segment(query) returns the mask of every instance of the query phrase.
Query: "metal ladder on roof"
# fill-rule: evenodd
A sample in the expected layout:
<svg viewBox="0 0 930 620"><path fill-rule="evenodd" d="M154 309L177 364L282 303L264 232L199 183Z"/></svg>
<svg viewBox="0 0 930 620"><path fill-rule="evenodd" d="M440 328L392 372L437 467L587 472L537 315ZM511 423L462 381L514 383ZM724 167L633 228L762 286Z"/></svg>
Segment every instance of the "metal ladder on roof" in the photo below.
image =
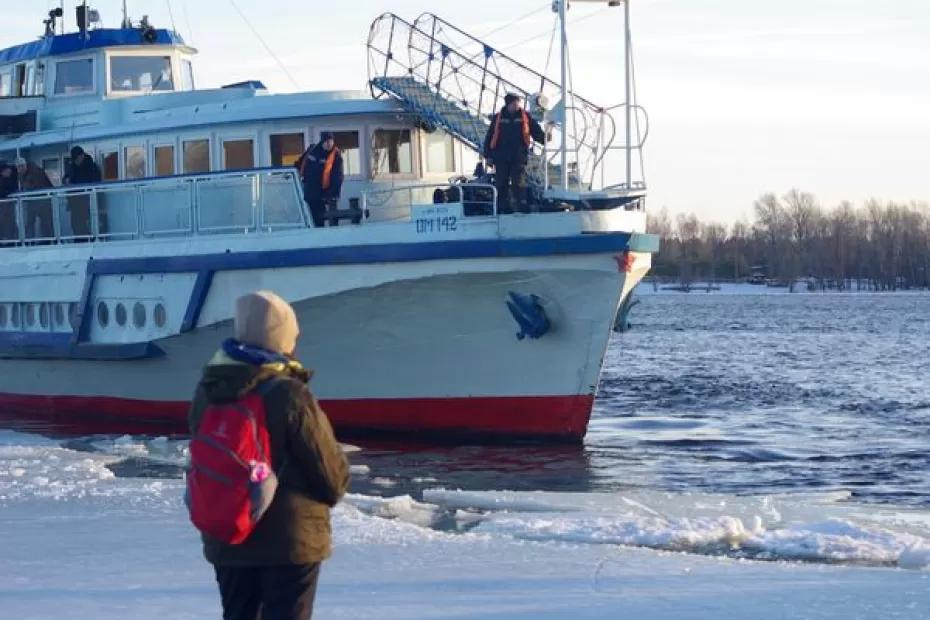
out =
<svg viewBox="0 0 930 620"><path fill-rule="evenodd" d="M529 111L541 122L549 122L558 144L559 132L566 132L569 176L572 186L579 191L589 191L596 186L605 166L605 157L618 139L617 124L612 114L620 105L609 110L573 93L570 102L561 102L561 85L434 15L427 12L411 23L392 13L385 13L373 22L369 33L368 52L369 84L374 97L391 96L430 127L440 128L456 137L480 154L493 115L502 107L504 95L512 91L522 95ZM561 174L557 152L534 145L527 170L529 183L541 196ZM568 122L564 128L558 123L559 115L550 112L564 105ZM643 139L629 148L641 149Z"/></svg>

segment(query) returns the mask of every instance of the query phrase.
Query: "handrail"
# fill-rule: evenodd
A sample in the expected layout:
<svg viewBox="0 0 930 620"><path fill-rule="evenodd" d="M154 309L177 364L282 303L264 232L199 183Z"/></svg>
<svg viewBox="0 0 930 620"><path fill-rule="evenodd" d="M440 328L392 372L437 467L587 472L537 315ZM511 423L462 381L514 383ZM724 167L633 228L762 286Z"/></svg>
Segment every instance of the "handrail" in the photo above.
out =
<svg viewBox="0 0 930 620"><path fill-rule="evenodd" d="M37 190L15 194L0 202L0 246L41 245L93 240L106 241L166 236L212 234L228 232L253 232L311 226L296 170L292 168L264 168L258 169L167 176ZM211 190L218 192L212 201L208 195ZM83 221L84 230L74 230Z"/></svg>
<svg viewBox="0 0 930 620"><path fill-rule="evenodd" d="M401 208L399 216L391 219L396 220L409 220L412 207L433 204L459 204L473 206L477 205L489 207L481 210L481 215L493 217L497 215L498 193L495 185L483 183L462 183L448 182L446 183L425 183L374 189L362 192L361 201L363 212L369 213L373 210L384 207L392 202L392 197L406 191L410 196L406 206ZM425 195L438 189L445 191L456 189L458 199L440 203L433 202L431 193L429 202L413 203L413 192L423 192ZM385 199L373 202L370 197L377 195L386 195ZM490 199L480 197L481 191L490 192ZM467 190L472 190L472 197L466 197Z"/></svg>
<svg viewBox="0 0 930 620"><path fill-rule="evenodd" d="M373 96L393 95L402 99L428 122L441 125L480 153L483 146L483 134L507 91L520 92L538 118L543 108L533 110L534 95L539 94L549 98L549 106L561 97L561 86L555 81L506 55L432 13L424 13L411 23L390 12L381 15L371 25L368 40L369 85ZM639 105L629 102L607 107L597 105L573 92L569 101L563 103L569 113L566 126L555 125L556 141L561 131L566 133L570 163L575 170L573 185L583 190L611 185L605 175L607 154L613 152L641 152L646 137L640 130L640 111L648 133L648 119ZM549 148L543 148L539 157L533 156L528 172L533 182L547 188L552 165ZM618 130L614 113L628 107L637 112L636 127L629 145ZM418 92L413 84L404 84L404 79L419 84L423 92Z"/></svg>

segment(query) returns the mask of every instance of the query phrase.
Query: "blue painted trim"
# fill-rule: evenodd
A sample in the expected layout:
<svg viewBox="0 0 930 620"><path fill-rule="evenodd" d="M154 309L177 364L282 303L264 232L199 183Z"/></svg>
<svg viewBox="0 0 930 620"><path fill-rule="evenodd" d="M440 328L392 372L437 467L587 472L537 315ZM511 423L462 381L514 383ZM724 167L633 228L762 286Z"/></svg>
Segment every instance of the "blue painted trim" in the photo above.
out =
<svg viewBox="0 0 930 620"><path fill-rule="evenodd" d="M186 333L195 329L201 312L213 280L214 271L209 270L205 270L198 273L182 324L180 331Z"/></svg>
<svg viewBox="0 0 930 620"><path fill-rule="evenodd" d="M151 359L164 356L164 351L152 342L144 342L124 344L106 344L74 343L71 334L34 333L20 332L0 332L0 358L15 359L41 359L46 360L59 359L97 361L122 361Z"/></svg>
<svg viewBox="0 0 930 620"><path fill-rule="evenodd" d="M76 345L88 339L89 335L90 327L93 316L93 309L91 305L93 289L96 282L96 278L91 269L93 262L92 257L88 262L85 274L85 280L80 301L77 307L77 313L76 320L77 326L73 331L71 338L72 344Z"/></svg>
<svg viewBox="0 0 930 620"><path fill-rule="evenodd" d="M567 237L524 239L498 239L421 242L244 252L197 255L135 258L98 259L88 263L88 271L95 276L158 273L175 273L280 268L325 265L364 264L476 258L492 258L601 253L627 250L631 237L630 233L600 233Z"/></svg>
<svg viewBox="0 0 930 620"><path fill-rule="evenodd" d="M142 31L138 29L98 29L87 32L87 39L79 32L60 35L0 50L0 65L27 61L43 57L64 55L108 47L163 45L185 45L183 38L175 32L163 29L155 29L156 37L153 43L148 43L143 40Z"/></svg>

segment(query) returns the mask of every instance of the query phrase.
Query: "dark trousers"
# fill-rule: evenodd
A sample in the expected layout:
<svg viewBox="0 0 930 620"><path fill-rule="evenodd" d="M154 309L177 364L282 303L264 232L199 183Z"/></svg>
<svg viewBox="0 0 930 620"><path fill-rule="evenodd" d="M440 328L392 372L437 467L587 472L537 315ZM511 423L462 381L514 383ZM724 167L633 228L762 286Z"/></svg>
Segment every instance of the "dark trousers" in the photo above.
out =
<svg viewBox="0 0 930 620"><path fill-rule="evenodd" d="M234 567L214 566L222 602L224 620L307 620L311 618L321 563L257 567Z"/></svg>
<svg viewBox="0 0 930 620"><path fill-rule="evenodd" d="M54 237L54 229L52 207L51 200L40 199L42 200L30 200L24 202L25 224L25 236L26 240L37 239L46 239Z"/></svg>
<svg viewBox="0 0 930 620"><path fill-rule="evenodd" d="M526 161L521 159L494 161L495 167L495 184L498 194L498 213L528 212L526 184Z"/></svg>
<svg viewBox="0 0 930 620"><path fill-rule="evenodd" d="M92 235L91 214L91 198L89 194L69 196L67 200L73 236L80 237L88 237ZM105 201L104 195L98 194L97 198L98 234L106 234L108 229Z"/></svg>
<svg viewBox="0 0 930 620"><path fill-rule="evenodd" d="M313 221L315 227L321 228L325 226L327 209L335 209L337 198L324 197L316 194L305 192L305 200L310 210Z"/></svg>

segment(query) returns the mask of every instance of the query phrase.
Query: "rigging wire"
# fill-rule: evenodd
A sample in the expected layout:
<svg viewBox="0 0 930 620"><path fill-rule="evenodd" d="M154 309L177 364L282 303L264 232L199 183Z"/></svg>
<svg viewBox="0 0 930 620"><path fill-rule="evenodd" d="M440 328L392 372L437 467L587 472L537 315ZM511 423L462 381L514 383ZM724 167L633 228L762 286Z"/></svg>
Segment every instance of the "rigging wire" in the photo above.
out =
<svg viewBox="0 0 930 620"><path fill-rule="evenodd" d="M550 10L552 6L548 3L536 9L486 33L478 38L480 40L485 40L490 36L519 23L543 11Z"/></svg>
<svg viewBox="0 0 930 620"><path fill-rule="evenodd" d="M549 34L548 29L547 31L540 33L528 38L501 48L498 48L498 51L508 51L543 37ZM574 20L569 20L568 23L574 25L592 18L604 13L610 9L610 7L606 7L584 16L582 16Z"/></svg>
<svg viewBox="0 0 930 620"><path fill-rule="evenodd" d="M166 2L168 12L170 21L172 26L172 30L177 34L177 29L173 12L172 7L171 0L165 0Z"/></svg>
<svg viewBox="0 0 930 620"><path fill-rule="evenodd" d="M237 12L269 55L278 65L297 90L302 90L302 86L297 81L281 60L273 51L248 18L239 7L235 0L229 0L230 4Z"/></svg>
<svg viewBox="0 0 930 620"><path fill-rule="evenodd" d="M188 42L193 45L196 38L194 33L189 15L188 8L188 4L187 0L182 1L182 8L187 28L187 32L190 38Z"/></svg>

